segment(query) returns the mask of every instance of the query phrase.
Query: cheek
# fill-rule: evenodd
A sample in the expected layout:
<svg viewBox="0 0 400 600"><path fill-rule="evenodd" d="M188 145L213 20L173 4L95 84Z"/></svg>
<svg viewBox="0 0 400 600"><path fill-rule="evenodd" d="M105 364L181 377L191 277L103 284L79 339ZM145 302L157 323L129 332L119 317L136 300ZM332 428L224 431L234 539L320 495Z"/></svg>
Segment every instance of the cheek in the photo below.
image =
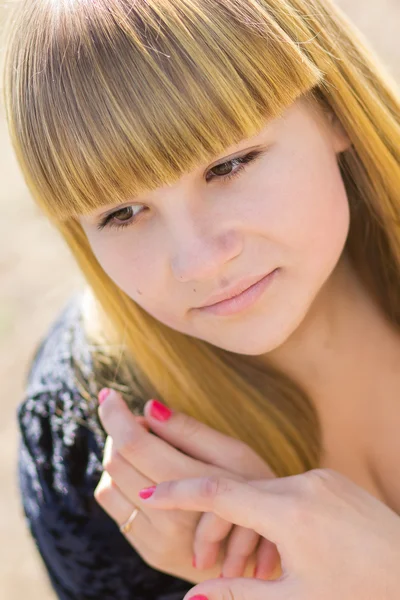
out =
<svg viewBox="0 0 400 600"><path fill-rule="evenodd" d="M291 161L285 161L285 172L277 166L272 177L268 177L268 181L260 182L257 196L263 200L258 203L256 219L264 225L269 239L282 255L283 265L301 265L302 269L317 268L319 263L326 266L338 259L347 237L349 225L349 207L345 188L335 156L322 148L320 153L313 153L311 157L300 152L292 157Z"/></svg>
<svg viewBox="0 0 400 600"><path fill-rule="evenodd" d="M298 200L287 220L287 226L292 236L293 242L298 252L298 259L302 264L303 269L313 272L323 271L330 272L339 259L344 247L348 235L350 216L347 194L335 156L328 155L313 168L299 175L295 192Z"/></svg>
<svg viewBox="0 0 400 600"><path fill-rule="evenodd" d="M96 257L102 268L113 281L119 287L129 296L139 303L145 298L157 297L155 286L161 279L161 266L155 262L154 256L145 251L144 245L140 245L132 241L132 233L128 230L114 234L106 234L101 238L92 241L91 245Z"/></svg>
<svg viewBox="0 0 400 600"><path fill-rule="evenodd" d="M139 245L135 239L134 250L130 231L127 231L117 237L110 236L106 239L92 240L91 245L98 261L103 269L119 288L123 290L127 295L152 316L166 325L177 330L187 333L181 318L175 316L176 310L176 305L172 299L172 293L166 292L168 285L166 279L168 271L166 264L163 260L165 253L148 250L154 248L154 242L148 239ZM171 298L171 302L166 302L166 298Z"/></svg>

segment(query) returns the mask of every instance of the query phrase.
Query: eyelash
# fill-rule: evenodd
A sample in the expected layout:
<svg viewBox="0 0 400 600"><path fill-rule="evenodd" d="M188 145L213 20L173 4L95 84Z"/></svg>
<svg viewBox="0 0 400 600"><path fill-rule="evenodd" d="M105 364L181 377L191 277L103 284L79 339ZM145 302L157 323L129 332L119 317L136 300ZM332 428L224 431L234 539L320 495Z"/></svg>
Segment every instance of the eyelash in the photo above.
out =
<svg viewBox="0 0 400 600"><path fill-rule="evenodd" d="M236 157L225 162L214 166L213 169L232 163L234 167L236 162L239 166L236 170L226 175L219 177L215 175L212 177L223 181L224 183L240 175L245 170L247 165L253 162L265 152L261 151L253 151L248 154L240 157ZM110 228L121 229L130 226L136 221L136 217L133 217L125 222L115 222L113 219L117 213L130 207L125 207L125 208L117 210L103 218L97 225L97 230L102 230L105 228Z"/></svg>

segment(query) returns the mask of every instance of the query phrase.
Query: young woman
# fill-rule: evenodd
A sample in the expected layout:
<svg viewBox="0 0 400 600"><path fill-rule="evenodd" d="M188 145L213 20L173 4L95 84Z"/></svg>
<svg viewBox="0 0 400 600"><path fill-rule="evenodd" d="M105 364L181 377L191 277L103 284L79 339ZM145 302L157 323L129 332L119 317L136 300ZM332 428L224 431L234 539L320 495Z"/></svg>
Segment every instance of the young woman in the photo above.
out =
<svg viewBox="0 0 400 600"><path fill-rule="evenodd" d="M54 2L21 2L9 27L4 86L7 116L15 151L32 195L67 241L86 277L88 289L71 301L36 353L18 415L21 431L19 471L22 497L29 525L59 598L178 599L195 583L222 576L268 579L279 578L285 565L272 536L194 506L161 511L138 496L140 489L173 479L222 477L239 482L308 475L307 471L333 469L386 509L397 525L400 511L399 460L400 390L400 102L398 89L363 40L332 2L325 0L115 0ZM329 582L329 557L319 565Z"/></svg>

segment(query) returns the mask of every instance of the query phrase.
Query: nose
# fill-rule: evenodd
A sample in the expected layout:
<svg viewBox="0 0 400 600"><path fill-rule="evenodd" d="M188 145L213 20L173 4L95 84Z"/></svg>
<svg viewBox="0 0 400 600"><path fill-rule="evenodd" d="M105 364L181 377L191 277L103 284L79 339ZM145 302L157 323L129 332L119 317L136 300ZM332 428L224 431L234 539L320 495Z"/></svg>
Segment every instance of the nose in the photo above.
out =
<svg viewBox="0 0 400 600"><path fill-rule="evenodd" d="M186 227L186 231L179 236L179 240L171 259L171 269L176 279L181 282L189 282L216 279L223 273L225 264L240 254L243 248L242 234L232 228L218 231L206 231L197 227Z"/></svg>

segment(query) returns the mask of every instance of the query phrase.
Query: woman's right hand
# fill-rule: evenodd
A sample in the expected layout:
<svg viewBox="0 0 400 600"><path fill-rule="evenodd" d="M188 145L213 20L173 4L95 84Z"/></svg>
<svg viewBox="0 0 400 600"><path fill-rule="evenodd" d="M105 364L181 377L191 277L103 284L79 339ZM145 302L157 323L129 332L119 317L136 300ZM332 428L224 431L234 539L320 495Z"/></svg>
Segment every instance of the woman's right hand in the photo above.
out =
<svg viewBox="0 0 400 600"><path fill-rule="evenodd" d="M127 520L136 505L140 508L127 539L147 563L159 570L195 583L219 576L222 570L224 576L242 576L253 577L257 558L260 569L257 576L261 578L274 578L280 574L280 559L275 545L264 539L256 551L259 535L247 529L235 526L211 514L149 510L145 502L141 503L137 496L139 489L167 480L216 475L234 478L239 481L264 479L274 477L273 473L257 454L240 441L224 435L180 413L171 413L168 419L160 420L155 417L153 400L146 405L145 416L148 426L157 436L148 431L142 418L134 417L119 394L111 392L101 406L99 413L103 424L109 436L103 462L105 471L95 492L95 498L119 525ZM191 563L194 555L196 559L196 567Z"/></svg>

